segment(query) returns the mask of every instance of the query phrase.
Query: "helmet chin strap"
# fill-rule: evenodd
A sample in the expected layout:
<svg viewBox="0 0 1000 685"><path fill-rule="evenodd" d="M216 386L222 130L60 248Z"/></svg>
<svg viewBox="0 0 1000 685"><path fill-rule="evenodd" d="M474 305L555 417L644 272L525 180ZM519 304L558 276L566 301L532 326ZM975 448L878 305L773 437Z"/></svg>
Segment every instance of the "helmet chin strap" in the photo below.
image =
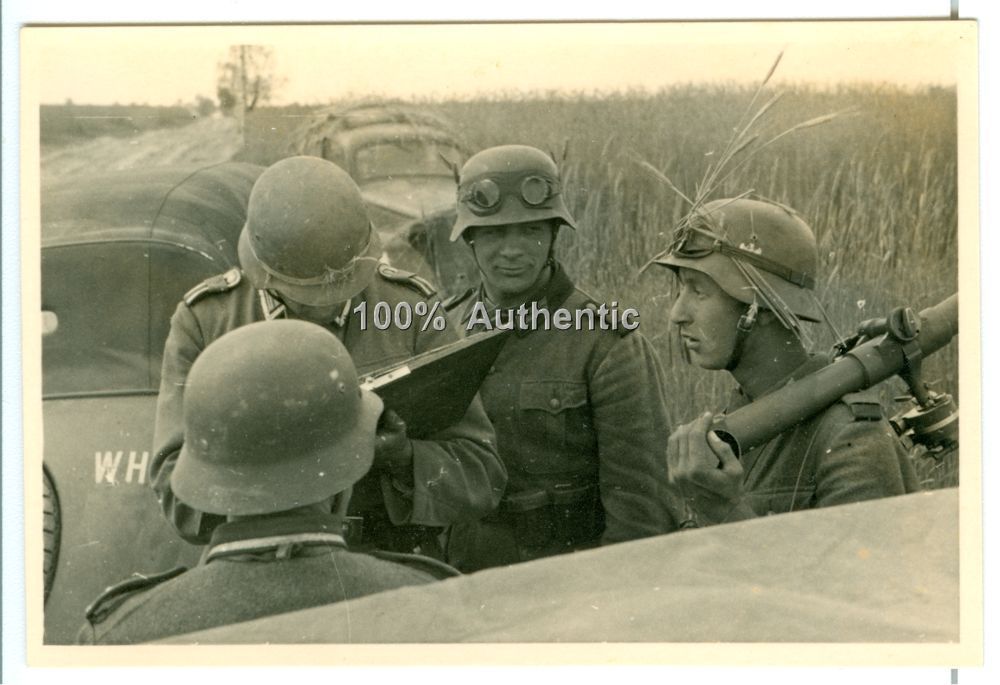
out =
<svg viewBox="0 0 1000 685"><path fill-rule="evenodd" d="M556 266L556 260L554 254L554 239L550 246L545 265L554 269Z"/></svg>
<svg viewBox="0 0 1000 685"><path fill-rule="evenodd" d="M759 307L755 299L748 307L746 311L739 319L736 326L737 331L732 352L729 361L724 370L731 371L736 368L742 356L744 346L746 340L756 323Z"/></svg>
<svg viewBox="0 0 1000 685"><path fill-rule="evenodd" d="M469 237L467 233L462 236L472 253L475 264L481 276L485 271L479 260L478 254L476 250L474 238Z"/></svg>
<svg viewBox="0 0 1000 685"><path fill-rule="evenodd" d="M555 247L559 231L562 225L558 220L549 220L551 231L551 238L545 265L555 269L556 265L556 260L554 255Z"/></svg>

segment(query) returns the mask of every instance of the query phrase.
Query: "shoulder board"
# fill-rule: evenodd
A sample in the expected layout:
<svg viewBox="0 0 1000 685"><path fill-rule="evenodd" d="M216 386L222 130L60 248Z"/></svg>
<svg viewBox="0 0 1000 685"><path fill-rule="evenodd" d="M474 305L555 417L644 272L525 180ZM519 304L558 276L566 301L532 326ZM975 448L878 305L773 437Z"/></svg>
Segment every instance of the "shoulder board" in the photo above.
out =
<svg viewBox="0 0 1000 685"><path fill-rule="evenodd" d="M425 297L430 297L436 293L436 288L427 280L411 272L403 271L382 262L379 262L377 269L379 274L384 278L392 282L407 286L419 292Z"/></svg>
<svg viewBox="0 0 1000 685"><path fill-rule="evenodd" d="M175 577L186 571L186 567L181 566L162 573L145 576L137 574L115 585L110 586L95 600L85 609L85 615L88 622L95 624L102 622L126 600L136 593L147 590Z"/></svg>
<svg viewBox="0 0 1000 685"><path fill-rule="evenodd" d="M423 555L392 552L374 550L367 553L376 558L386 561L401 564L428 574L439 580L462 575L458 570L445 563Z"/></svg>
<svg viewBox="0 0 1000 685"><path fill-rule="evenodd" d="M447 311L451 311L456 308L469 298L472 294L476 292L475 288L470 287L463 292L455 294L445 299L442 303L442 307Z"/></svg>
<svg viewBox="0 0 1000 685"><path fill-rule="evenodd" d="M851 412L855 421L880 421L884 416L882 407L874 393L861 391L863 392L848 393L841 398L842 402L847 405Z"/></svg>
<svg viewBox="0 0 1000 685"><path fill-rule="evenodd" d="M235 267L226 272L209 278L203 281L194 287L185 294L183 300L189 307L204 296L210 294L224 292L232 289L238 285L242 279L242 273L239 268Z"/></svg>
<svg viewBox="0 0 1000 685"><path fill-rule="evenodd" d="M580 290L580 294L582 294L585 300L581 308L589 309L597 314L599 310L600 305L584 291ZM621 326L619 320L619 326L614 330L610 330L608 331L615 334L619 337L623 338L633 331L626 329ZM618 312L619 310L619 316L624 307L623 308L619 302Z"/></svg>

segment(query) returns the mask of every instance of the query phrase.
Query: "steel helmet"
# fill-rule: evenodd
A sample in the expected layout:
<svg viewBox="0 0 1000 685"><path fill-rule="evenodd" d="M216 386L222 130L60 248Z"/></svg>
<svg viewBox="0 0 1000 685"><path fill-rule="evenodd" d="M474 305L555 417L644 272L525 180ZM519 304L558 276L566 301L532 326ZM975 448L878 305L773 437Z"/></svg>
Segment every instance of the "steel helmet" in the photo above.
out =
<svg viewBox="0 0 1000 685"><path fill-rule="evenodd" d="M352 359L337 337L318 325L298 320L274 320L246 325L229 332L208 346L194 362L187 379L183 402L184 442L170 482L178 499L203 512L226 515L251 515L278 512L322 501L354 484L367 473L373 461L376 425L384 405L376 395L360 388Z"/></svg>
<svg viewBox="0 0 1000 685"><path fill-rule="evenodd" d="M799 318L816 322L820 321L820 310L814 294L818 260L816 240L811 228L792 210L772 202L742 198L715 200L692 212L677 229L671 247L653 258L650 262L673 268L684 267L704 273L712 278L725 293L748 305L756 300L761 307L772 309L776 306L774 294ZM763 280L763 284L753 284L746 275L747 266L754 269Z"/></svg>
<svg viewBox="0 0 1000 685"><path fill-rule="evenodd" d="M450 238L454 242L470 227L512 224L556 218L575 229L575 223L564 202L558 168L552 158L537 148L523 145L503 145L484 150L472 156L461 169L457 197L457 217Z"/></svg>
<svg viewBox="0 0 1000 685"><path fill-rule="evenodd" d="M240 262L251 283L258 289L272 288L300 303L313 306L329 306L349 299L363 290L372 280L381 252L381 244L367 214L367 209L358 187L347 173L331 162L316 157L296 156L279 161L264 171L253 186L248 203L247 220L239 240L238 251Z"/></svg>

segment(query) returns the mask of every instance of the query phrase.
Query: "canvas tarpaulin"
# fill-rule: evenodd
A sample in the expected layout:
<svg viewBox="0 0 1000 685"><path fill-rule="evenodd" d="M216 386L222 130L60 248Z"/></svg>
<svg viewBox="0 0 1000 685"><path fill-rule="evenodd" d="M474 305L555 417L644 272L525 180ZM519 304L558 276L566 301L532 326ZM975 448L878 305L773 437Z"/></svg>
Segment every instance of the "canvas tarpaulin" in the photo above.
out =
<svg viewBox="0 0 1000 685"><path fill-rule="evenodd" d="M342 603L280 615L174 638L171 642L209 644L270 643L559 642L953 642L958 640L958 491L954 489L763 518L752 521L678 533L474 574L426 586L392 591Z"/></svg>

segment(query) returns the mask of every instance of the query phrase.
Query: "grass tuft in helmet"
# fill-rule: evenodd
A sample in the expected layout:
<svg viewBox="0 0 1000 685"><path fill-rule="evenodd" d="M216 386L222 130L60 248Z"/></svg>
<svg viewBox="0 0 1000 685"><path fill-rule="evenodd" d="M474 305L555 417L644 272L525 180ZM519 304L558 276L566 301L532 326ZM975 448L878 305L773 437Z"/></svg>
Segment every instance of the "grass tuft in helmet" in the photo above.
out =
<svg viewBox="0 0 1000 685"><path fill-rule="evenodd" d="M692 211L676 229L670 247L649 261L675 270L681 267L699 271L711 277L728 295L745 304L757 304L776 313L783 322L788 314L813 322L821 321L822 313L814 293L818 264L817 243L811 228L796 212L776 203L756 199L736 198L711 201Z"/></svg>

